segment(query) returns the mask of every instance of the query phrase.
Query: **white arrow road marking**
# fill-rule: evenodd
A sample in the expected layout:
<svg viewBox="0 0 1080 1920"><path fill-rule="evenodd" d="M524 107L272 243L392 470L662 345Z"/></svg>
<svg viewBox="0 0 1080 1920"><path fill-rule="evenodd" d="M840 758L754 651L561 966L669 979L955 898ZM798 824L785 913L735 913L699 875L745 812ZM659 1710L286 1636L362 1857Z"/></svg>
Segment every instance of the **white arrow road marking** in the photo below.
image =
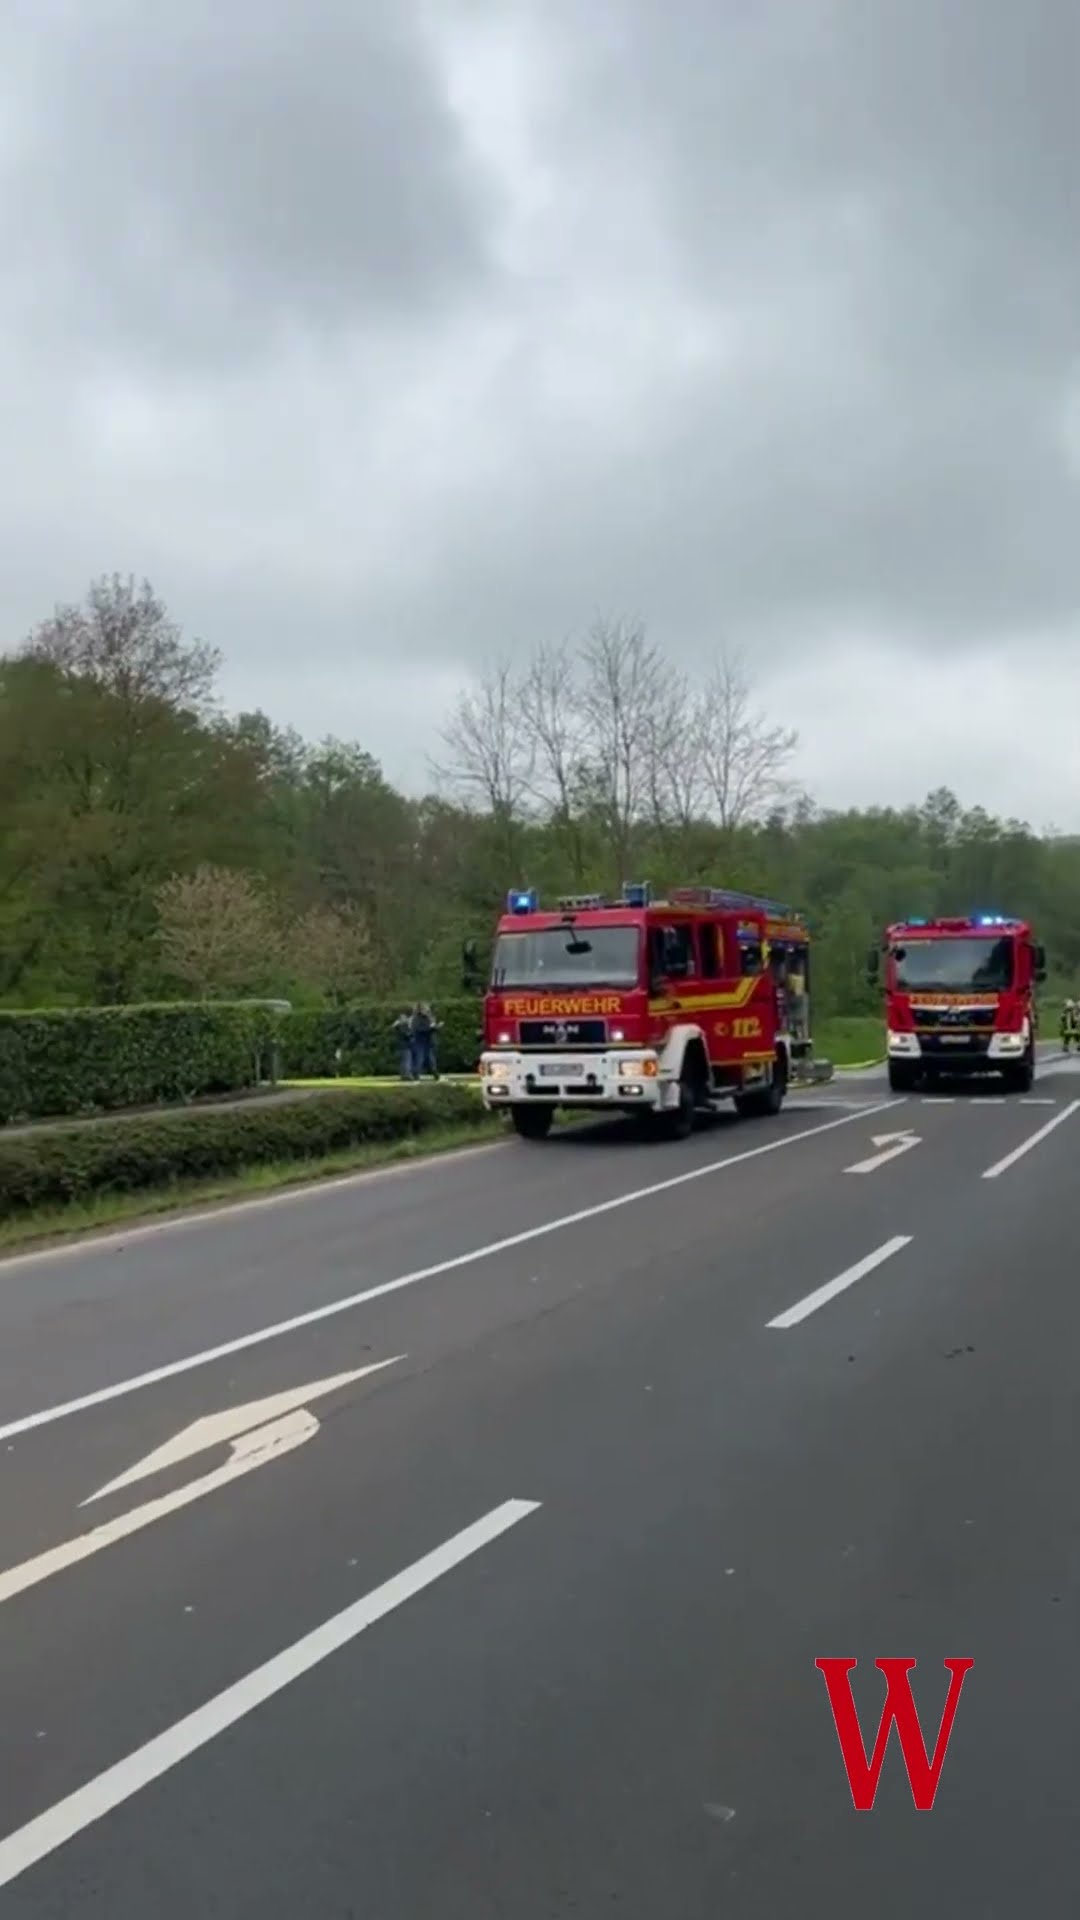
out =
<svg viewBox="0 0 1080 1920"><path fill-rule="evenodd" d="M320 1421L305 1407L296 1405L296 1393L284 1395L199 1422L92 1498L101 1498L110 1491L228 1437L220 1428L227 1422L231 1432L231 1453L225 1463L203 1476L0 1574L0 1604L128 1537L305 1444L319 1431ZM386 1361L303 1390L305 1398L325 1393L395 1362ZM261 1417L269 1410L279 1415L252 1429L251 1416ZM245 1414L247 1431L236 1433L236 1421ZM282 1402L291 1403L288 1411L282 1411ZM205 1435L217 1424L218 1432Z"/></svg>
<svg viewBox="0 0 1080 1920"><path fill-rule="evenodd" d="M878 1249L767 1323L767 1329L789 1330L848 1288L857 1282L911 1243L912 1236L896 1236Z"/></svg>
<svg viewBox="0 0 1080 1920"><path fill-rule="evenodd" d="M217 1445L221 1445L268 1423L401 1360L404 1356L396 1357L264 1399L200 1419L80 1504L85 1506Z"/></svg>
<svg viewBox="0 0 1080 1920"><path fill-rule="evenodd" d="M872 1136L873 1145L882 1151L846 1168L846 1172L856 1174L866 1174L886 1164L921 1144L921 1138L906 1129L904 1132Z"/></svg>
<svg viewBox="0 0 1080 1920"><path fill-rule="evenodd" d="M507 1501L356 1602L0 1842L0 1889L10 1884L23 1873L164 1774L415 1595L540 1508L538 1502L516 1499Z"/></svg>

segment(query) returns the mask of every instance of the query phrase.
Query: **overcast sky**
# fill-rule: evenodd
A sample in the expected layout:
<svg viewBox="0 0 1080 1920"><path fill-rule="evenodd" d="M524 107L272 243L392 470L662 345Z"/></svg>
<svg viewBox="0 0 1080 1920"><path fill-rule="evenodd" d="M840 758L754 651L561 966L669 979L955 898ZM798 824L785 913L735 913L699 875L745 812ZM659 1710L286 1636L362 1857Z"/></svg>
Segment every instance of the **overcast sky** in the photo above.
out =
<svg viewBox="0 0 1080 1920"><path fill-rule="evenodd" d="M304 730L361 738L396 779L419 784L444 706L481 662L584 627L597 609L634 613L687 666L726 640L746 650L764 702L803 736L799 774L827 804L903 802L947 782L968 802L1080 829L1080 5L1070 0L378 0L4 0L0 12L0 554L1 646L106 570L148 574L178 621L226 652L225 697Z"/></svg>

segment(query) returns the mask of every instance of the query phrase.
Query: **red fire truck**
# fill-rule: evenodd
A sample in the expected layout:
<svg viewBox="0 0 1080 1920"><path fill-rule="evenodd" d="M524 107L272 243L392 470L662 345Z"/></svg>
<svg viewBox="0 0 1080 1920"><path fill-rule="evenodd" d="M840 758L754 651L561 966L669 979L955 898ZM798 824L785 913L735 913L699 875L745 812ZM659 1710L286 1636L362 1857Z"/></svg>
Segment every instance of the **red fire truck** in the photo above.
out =
<svg viewBox="0 0 1080 1920"><path fill-rule="evenodd" d="M998 1073L1010 1091L1026 1092L1034 1083L1037 1028L1036 986L1046 975L1045 955L1027 922L998 914L982 914L966 918L908 919L887 927L882 948L870 951L870 978L879 979L884 954L884 992L889 1085L895 1091L909 1090L928 1076Z"/></svg>
<svg viewBox="0 0 1080 1920"><path fill-rule="evenodd" d="M673 889L668 899L652 901L647 885L626 887L618 901L595 895L566 897L544 910L534 889L511 892L498 926L484 1012L484 1049L480 1064L483 1099L489 1110L507 1111L518 1134L529 1140L546 1136L557 1108L605 1109L637 1114L671 1137L686 1137L700 1112L732 1099L740 1115L776 1114L793 1077L811 1072L812 1052L809 1018L809 932L801 915L781 903L712 886ZM815 1077L828 1077L829 1068L818 1062Z"/></svg>

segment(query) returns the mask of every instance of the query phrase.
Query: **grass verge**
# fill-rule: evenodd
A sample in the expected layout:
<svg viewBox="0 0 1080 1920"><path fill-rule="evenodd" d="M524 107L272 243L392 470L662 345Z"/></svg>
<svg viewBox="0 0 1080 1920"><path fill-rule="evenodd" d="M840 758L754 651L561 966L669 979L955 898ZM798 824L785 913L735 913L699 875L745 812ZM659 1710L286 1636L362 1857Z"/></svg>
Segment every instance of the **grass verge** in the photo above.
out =
<svg viewBox="0 0 1080 1920"><path fill-rule="evenodd" d="M449 1153L472 1145L496 1143L507 1135L502 1116L491 1115L479 1124L441 1126L398 1139L366 1143L315 1157L283 1159L243 1168L215 1178L180 1179L136 1192L105 1192L61 1205L36 1208L0 1221L0 1255L34 1244L53 1242L149 1221L178 1212L214 1206L355 1173Z"/></svg>
<svg viewBox="0 0 1080 1920"><path fill-rule="evenodd" d="M815 1053L838 1067L853 1067L879 1063L884 1057L884 1035L882 1018L875 1015L852 1015L823 1020L814 1032Z"/></svg>

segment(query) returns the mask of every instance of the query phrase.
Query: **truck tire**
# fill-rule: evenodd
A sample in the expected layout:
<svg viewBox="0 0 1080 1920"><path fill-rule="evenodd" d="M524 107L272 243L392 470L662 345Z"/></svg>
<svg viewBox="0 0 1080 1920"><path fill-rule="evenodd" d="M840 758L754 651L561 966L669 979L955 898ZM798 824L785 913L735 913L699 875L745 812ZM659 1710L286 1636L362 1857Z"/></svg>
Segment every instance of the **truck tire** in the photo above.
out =
<svg viewBox="0 0 1080 1920"><path fill-rule="evenodd" d="M510 1115L513 1128L520 1138L532 1141L544 1139L550 1132L554 1116L554 1110L551 1106L516 1103L511 1106Z"/></svg>
<svg viewBox="0 0 1080 1920"><path fill-rule="evenodd" d="M781 1112L788 1085L787 1058L781 1051L775 1058L772 1077L767 1086L735 1095L735 1108L740 1117L749 1118L777 1115Z"/></svg>
<svg viewBox="0 0 1080 1920"><path fill-rule="evenodd" d="M683 1065L678 1085L679 1097L677 1107L656 1115L663 1138L673 1140L684 1140L690 1136L694 1128L698 1094L698 1081L692 1060L686 1060Z"/></svg>
<svg viewBox="0 0 1080 1920"><path fill-rule="evenodd" d="M916 1087L918 1076L918 1068L908 1061L890 1060L888 1064L888 1084L891 1092L910 1092Z"/></svg>
<svg viewBox="0 0 1080 1920"><path fill-rule="evenodd" d="M1034 1050L1032 1045L1022 1061L1007 1067L1004 1074L1005 1087L1007 1092L1019 1094L1028 1094L1034 1085L1035 1075L1035 1067Z"/></svg>

